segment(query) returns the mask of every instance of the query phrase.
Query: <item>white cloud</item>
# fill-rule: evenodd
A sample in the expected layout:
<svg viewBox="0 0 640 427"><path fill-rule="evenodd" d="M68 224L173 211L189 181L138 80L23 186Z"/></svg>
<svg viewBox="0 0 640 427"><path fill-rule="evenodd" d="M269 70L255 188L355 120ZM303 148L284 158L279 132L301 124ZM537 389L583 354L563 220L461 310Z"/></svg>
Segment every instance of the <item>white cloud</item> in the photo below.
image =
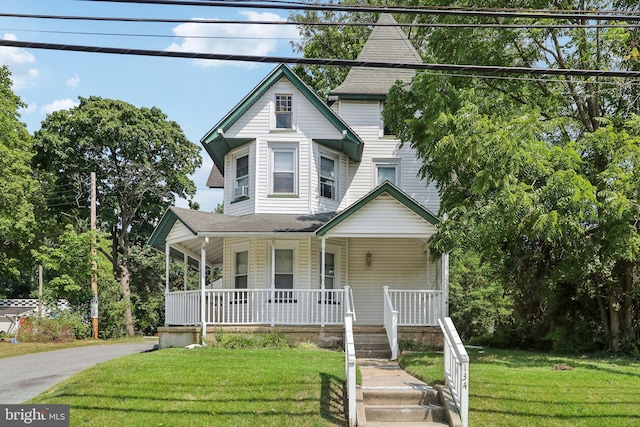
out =
<svg viewBox="0 0 640 427"><path fill-rule="evenodd" d="M78 75L74 73L74 77L69 78L66 82L67 86L74 88L77 87L80 81L80 79Z"/></svg>
<svg viewBox="0 0 640 427"><path fill-rule="evenodd" d="M197 38L184 38L181 42L172 44L166 49L170 51L260 56L267 56L274 53L281 44L288 44L291 39L298 37L297 29L292 25L229 24L203 23L185 23L173 28L174 34L179 37L199 37ZM284 17L271 13L261 13L247 11L239 13L249 21L287 21ZM252 68L258 64L247 62L208 60L195 60L200 66L211 67L226 65L230 65Z"/></svg>
<svg viewBox="0 0 640 427"><path fill-rule="evenodd" d="M27 68L30 64L34 64L36 60L35 56L23 48L19 48L6 46L0 46L0 64L7 65L12 72L13 90L31 85L38 76L39 72L36 68ZM2 36L4 40L17 40L17 37L11 33L6 33Z"/></svg>
<svg viewBox="0 0 640 427"><path fill-rule="evenodd" d="M36 113L37 111L37 104L34 102L28 103L26 107L21 109L21 112L23 112L27 114Z"/></svg>
<svg viewBox="0 0 640 427"><path fill-rule="evenodd" d="M39 111L44 114L49 114L56 111L70 109L79 105L79 103L71 99L67 99L57 100L51 103L44 106Z"/></svg>

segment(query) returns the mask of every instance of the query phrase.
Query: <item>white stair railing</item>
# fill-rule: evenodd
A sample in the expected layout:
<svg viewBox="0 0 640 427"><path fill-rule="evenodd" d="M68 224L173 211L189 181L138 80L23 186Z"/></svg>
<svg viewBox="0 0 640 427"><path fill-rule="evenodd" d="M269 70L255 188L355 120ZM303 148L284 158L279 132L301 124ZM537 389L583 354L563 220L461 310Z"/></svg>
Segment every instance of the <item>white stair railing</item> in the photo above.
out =
<svg viewBox="0 0 640 427"><path fill-rule="evenodd" d="M384 325L388 339L391 351L391 360L396 360L399 352L398 337L398 311L394 309L394 307L389 292L389 286L384 286Z"/></svg>
<svg viewBox="0 0 640 427"><path fill-rule="evenodd" d="M463 427L468 427L469 363L469 357L453 323L448 316L438 320L444 336L444 374L446 383L450 390L454 401L459 412Z"/></svg>
<svg viewBox="0 0 640 427"><path fill-rule="evenodd" d="M356 389L356 361L355 344L353 334L353 324L354 312L347 312L345 316L345 357L346 371L347 389L349 426L353 427L357 425L357 412Z"/></svg>

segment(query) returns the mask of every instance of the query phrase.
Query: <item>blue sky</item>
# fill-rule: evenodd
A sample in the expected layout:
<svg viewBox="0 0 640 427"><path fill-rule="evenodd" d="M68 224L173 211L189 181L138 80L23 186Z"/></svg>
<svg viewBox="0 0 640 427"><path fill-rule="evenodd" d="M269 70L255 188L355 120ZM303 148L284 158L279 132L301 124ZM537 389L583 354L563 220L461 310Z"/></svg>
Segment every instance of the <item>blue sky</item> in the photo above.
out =
<svg viewBox="0 0 640 427"><path fill-rule="evenodd" d="M188 138L200 147L199 139L270 72L275 64L234 63L227 61L203 61L175 58L161 58L0 47L0 63L8 66L13 75L14 91L29 107L21 111L21 119L32 133L39 129L41 121L52 111L70 108L78 104L78 97L98 96L126 101L138 107L158 107L172 120L179 124ZM287 25L140 23L81 21L0 17L0 37L12 40L98 46L276 56L295 56L289 42L297 36L296 27ZM201 7L91 2L71 0L0 0L0 12L44 15L192 19L199 18L224 20L265 21L286 20L290 12L216 7ZM195 199L203 210L212 211L222 200L222 190L207 189L205 183L213 163L202 149L203 165L192 177L198 189ZM148 37L89 34L91 33L144 34ZM186 201L180 200L177 205L186 207Z"/></svg>

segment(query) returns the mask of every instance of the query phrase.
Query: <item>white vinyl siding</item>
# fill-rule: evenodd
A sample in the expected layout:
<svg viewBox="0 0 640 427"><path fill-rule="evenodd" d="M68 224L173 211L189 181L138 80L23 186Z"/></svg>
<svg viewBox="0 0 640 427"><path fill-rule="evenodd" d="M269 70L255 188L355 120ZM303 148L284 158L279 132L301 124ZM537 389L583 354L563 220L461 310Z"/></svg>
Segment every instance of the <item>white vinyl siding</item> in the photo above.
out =
<svg viewBox="0 0 640 427"><path fill-rule="evenodd" d="M429 260L429 256L418 242L408 239L393 239L358 238L349 240L349 252L348 256L349 274L349 284L352 288L356 307L357 325L383 325L383 286L389 286L393 289L436 289L437 272L436 270L438 263ZM367 253L371 253L371 266L367 267L366 263Z"/></svg>
<svg viewBox="0 0 640 427"><path fill-rule="evenodd" d="M418 238L428 238L437 232L436 227L387 194L382 194L365 206L337 225L328 232L327 236L332 237L395 237Z"/></svg>
<svg viewBox="0 0 640 427"><path fill-rule="evenodd" d="M412 148L410 143L401 144L399 140L389 136L380 137L380 104L376 101L350 101L340 100L336 109L340 116L365 142L363 156L361 162L350 162L348 180L350 185L345 196L340 205L340 210L344 209L365 195L375 187L376 183L373 178L376 174L374 159L398 159L400 167L399 171L400 188L409 195L436 215L439 209L439 198L436 185L420 179L420 172L421 162L416 157L416 151Z"/></svg>
<svg viewBox="0 0 640 427"><path fill-rule="evenodd" d="M229 153L225 158L225 171L229 171L225 173L224 204L224 213L231 215L244 215L253 212L256 202L254 197L253 197L256 179L256 143L254 141ZM236 198L234 193L237 185L236 177L237 159L246 155L248 159L248 191L249 197L243 198Z"/></svg>

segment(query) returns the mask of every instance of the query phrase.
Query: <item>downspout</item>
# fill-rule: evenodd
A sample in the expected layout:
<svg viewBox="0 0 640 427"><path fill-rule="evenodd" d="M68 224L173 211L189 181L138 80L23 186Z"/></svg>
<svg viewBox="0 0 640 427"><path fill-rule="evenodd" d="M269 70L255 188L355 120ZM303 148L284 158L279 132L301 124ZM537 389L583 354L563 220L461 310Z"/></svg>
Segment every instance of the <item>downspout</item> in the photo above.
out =
<svg viewBox="0 0 640 427"><path fill-rule="evenodd" d="M206 345L206 302L205 298L206 280L206 246L209 242L209 238L205 237L202 242L201 247L201 256L199 268L200 270L201 294L201 335L202 345Z"/></svg>

